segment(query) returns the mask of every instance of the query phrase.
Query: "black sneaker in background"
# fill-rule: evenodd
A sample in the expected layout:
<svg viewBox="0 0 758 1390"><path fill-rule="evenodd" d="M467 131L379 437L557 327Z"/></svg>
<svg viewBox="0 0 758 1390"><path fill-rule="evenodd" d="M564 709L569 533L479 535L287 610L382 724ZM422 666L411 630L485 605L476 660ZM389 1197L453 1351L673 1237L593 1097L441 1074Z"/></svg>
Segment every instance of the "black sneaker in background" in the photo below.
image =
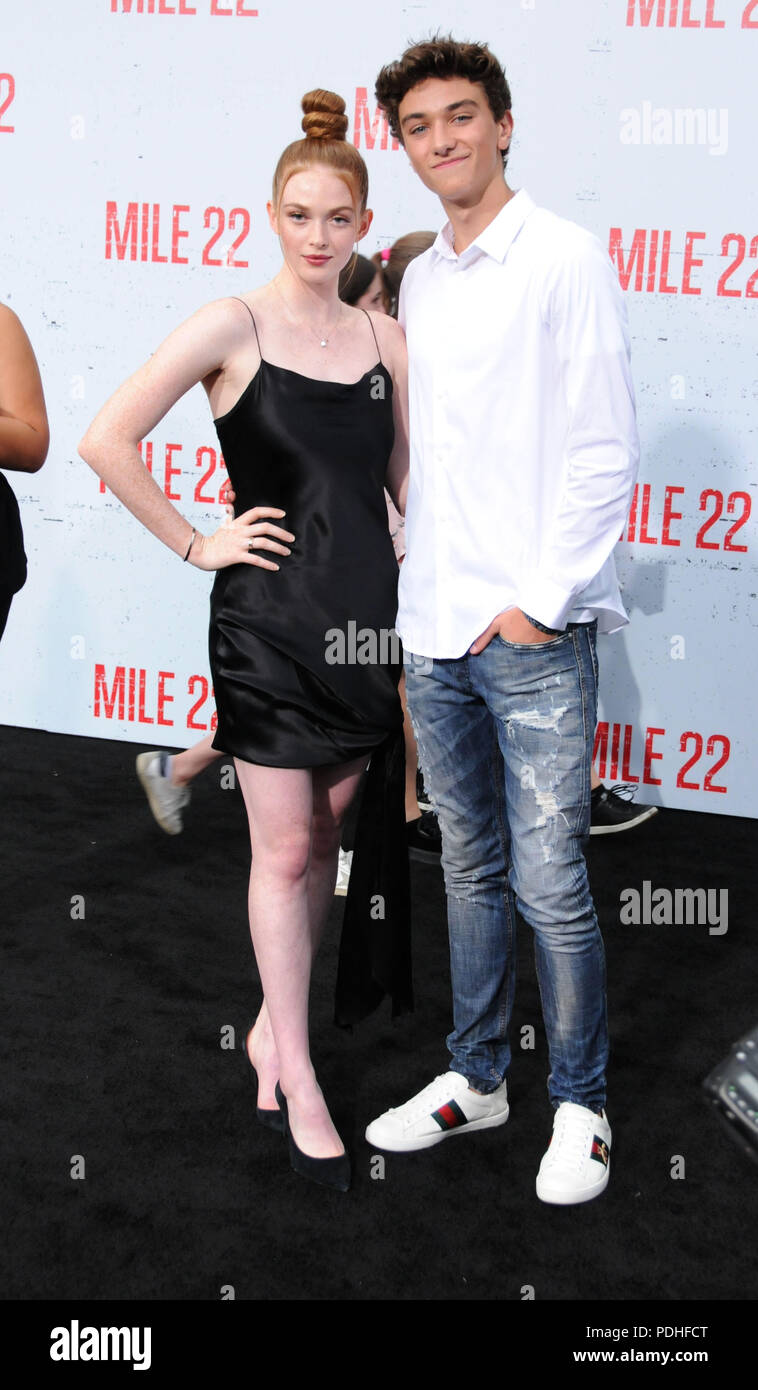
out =
<svg viewBox="0 0 758 1390"><path fill-rule="evenodd" d="M428 863L439 863L441 854L441 836L436 815L432 812L423 812L421 817L406 823L407 840L410 859Z"/></svg>
<svg viewBox="0 0 758 1390"><path fill-rule="evenodd" d="M590 835L615 833L631 829L649 819L657 813L658 808L654 806L632 804L631 799L637 789L636 784L619 784L610 789L601 784L591 792L591 822Z"/></svg>
<svg viewBox="0 0 758 1390"><path fill-rule="evenodd" d="M416 795L419 808L422 812L427 811L432 811L433 808L424 784L423 773L422 769L418 767L416 777Z"/></svg>

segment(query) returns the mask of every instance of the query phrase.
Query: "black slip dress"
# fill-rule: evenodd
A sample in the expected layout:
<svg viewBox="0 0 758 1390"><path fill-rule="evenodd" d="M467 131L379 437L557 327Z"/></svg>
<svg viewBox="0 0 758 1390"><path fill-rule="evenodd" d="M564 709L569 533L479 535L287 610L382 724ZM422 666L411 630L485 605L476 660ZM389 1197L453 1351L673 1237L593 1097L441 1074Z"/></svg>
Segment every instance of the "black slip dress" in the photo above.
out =
<svg viewBox="0 0 758 1390"><path fill-rule="evenodd" d="M389 992L395 1014L411 1009L408 864L405 838L403 716L398 690L403 658L395 631L398 569L388 526L383 486L394 437L391 375L383 363L369 315L379 361L355 383L339 383L311 378L264 360L253 313L247 304L261 359L258 371L231 410L214 422L235 497L235 516L259 505L283 508L286 516L270 519L296 536L289 556L260 551L280 565L278 572L240 563L218 571L212 588L209 650L218 718L214 747L248 762L284 768L335 765L371 753L357 825L338 969L336 1022L347 1025L366 1015Z"/></svg>

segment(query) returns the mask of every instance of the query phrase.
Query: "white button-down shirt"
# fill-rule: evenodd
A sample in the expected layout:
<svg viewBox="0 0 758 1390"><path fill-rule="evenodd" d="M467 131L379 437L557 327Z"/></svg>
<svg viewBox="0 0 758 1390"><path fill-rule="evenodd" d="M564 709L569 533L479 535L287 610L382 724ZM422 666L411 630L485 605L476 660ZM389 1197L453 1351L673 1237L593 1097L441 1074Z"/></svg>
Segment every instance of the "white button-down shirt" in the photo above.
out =
<svg viewBox="0 0 758 1390"><path fill-rule="evenodd" d="M615 272L598 239L580 227L535 206L524 190L515 194L466 250L456 255L449 221L428 251L409 264L400 289L399 320L408 335L411 463L406 515L407 554L401 568L397 628L408 651L443 658L460 657L497 614L514 606L552 629L598 617L599 631L612 631L626 623L611 552L621 533L631 498L639 454L630 366L626 308Z"/></svg>

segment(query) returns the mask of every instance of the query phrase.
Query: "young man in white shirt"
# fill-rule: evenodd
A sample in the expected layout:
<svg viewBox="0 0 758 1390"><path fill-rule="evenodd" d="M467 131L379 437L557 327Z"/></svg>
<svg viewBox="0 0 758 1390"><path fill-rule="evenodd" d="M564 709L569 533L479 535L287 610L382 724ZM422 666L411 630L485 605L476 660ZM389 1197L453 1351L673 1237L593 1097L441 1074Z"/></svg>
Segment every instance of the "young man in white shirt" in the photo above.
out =
<svg viewBox="0 0 758 1390"><path fill-rule="evenodd" d="M638 452L625 306L611 262L594 235L535 206L526 192L511 190L503 175L513 127L509 87L498 62L485 46L436 39L413 46L378 76L377 97L421 181L439 196L449 220L430 249L408 267L401 290L399 319L407 333L410 369L411 469L397 627L404 643L408 697L424 774L442 829L454 1003L450 1069L406 1103L373 1121L365 1135L373 1146L401 1152L431 1146L450 1135L502 1124L507 1118L508 1027L514 988L515 906L532 928L550 1060L549 1097L555 1111L553 1135L537 1176L537 1195L549 1203L568 1204L592 1199L607 1185L611 1134L604 1108L607 1049L604 954L582 851L589 829L591 752L596 714L595 630L612 631L626 623L611 555L628 510Z"/></svg>

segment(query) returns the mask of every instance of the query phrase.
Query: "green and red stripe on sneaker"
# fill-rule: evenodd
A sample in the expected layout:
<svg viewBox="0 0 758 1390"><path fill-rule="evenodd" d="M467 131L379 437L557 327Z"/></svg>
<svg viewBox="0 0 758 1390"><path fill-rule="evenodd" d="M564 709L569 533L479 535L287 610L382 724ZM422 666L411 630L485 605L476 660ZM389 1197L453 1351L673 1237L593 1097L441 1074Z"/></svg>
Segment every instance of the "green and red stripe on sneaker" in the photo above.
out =
<svg viewBox="0 0 758 1390"><path fill-rule="evenodd" d="M447 1131L458 1127L469 1122L468 1118L455 1100L451 1100L432 1114L431 1118L439 1125L440 1129Z"/></svg>

